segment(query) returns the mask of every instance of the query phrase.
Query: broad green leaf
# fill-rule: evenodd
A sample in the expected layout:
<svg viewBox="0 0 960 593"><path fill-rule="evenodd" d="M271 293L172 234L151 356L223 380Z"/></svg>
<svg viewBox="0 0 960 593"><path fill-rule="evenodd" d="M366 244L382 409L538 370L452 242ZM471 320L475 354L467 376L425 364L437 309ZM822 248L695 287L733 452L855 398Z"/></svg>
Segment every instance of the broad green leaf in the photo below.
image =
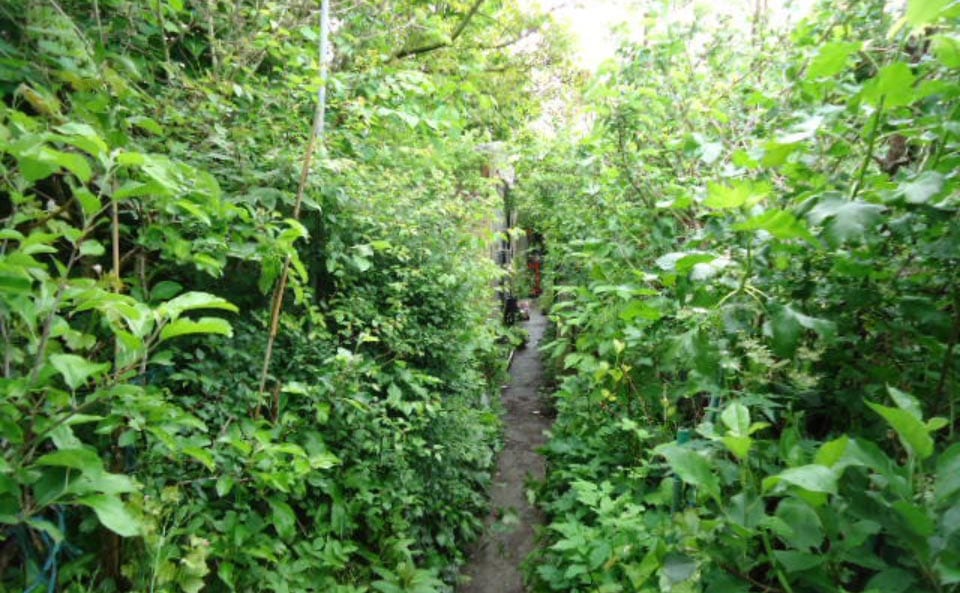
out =
<svg viewBox="0 0 960 593"><path fill-rule="evenodd" d="M179 318L163 327L160 334L160 340L164 341L178 336L196 334L217 334L232 337L232 328L229 322L221 318L203 317L197 320L186 318Z"/></svg>
<svg viewBox="0 0 960 593"><path fill-rule="evenodd" d="M236 482L234 478L229 476L223 475L216 482L215 488L218 496L221 497L227 496L233 488Z"/></svg>
<svg viewBox="0 0 960 593"><path fill-rule="evenodd" d="M834 77L845 69L851 55L860 49L861 43L836 41L820 46L818 52L807 69L806 75L808 79L817 79Z"/></svg>
<svg viewBox="0 0 960 593"><path fill-rule="evenodd" d="M135 492L139 488L133 479L126 475L106 472L84 473L74 486L78 492L93 492L112 495Z"/></svg>
<svg viewBox="0 0 960 593"><path fill-rule="evenodd" d="M92 508L103 525L115 533L124 537L134 537L141 534L141 525L127 509L124 504L118 497L109 495L92 495L77 499L76 503Z"/></svg>
<svg viewBox="0 0 960 593"><path fill-rule="evenodd" d="M143 130L159 136L163 135L164 131L160 124L150 117L142 116L133 116L126 119L128 124L135 126Z"/></svg>
<svg viewBox="0 0 960 593"><path fill-rule="evenodd" d="M790 497L782 500L777 507L776 516L791 528L788 536L779 535L791 547L801 550L809 551L818 548L822 543L825 536L820 518L814 509L807 503L797 498Z"/></svg>
<svg viewBox="0 0 960 593"><path fill-rule="evenodd" d="M276 497L272 497L267 500L273 512L273 524L279 536L284 539L293 538L296 534L296 516L291 506L284 501Z"/></svg>
<svg viewBox="0 0 960 593"><path fill-rule="evenodd" d="M76 122L69 122L55 128L58 133L73 137L64 140L95 157L100 157L106 154L109 150L107 145L97 132L90 125Z"/></svg>
<svg viewBox="0 0 960 593"><path fill-rule="evenodd" d="M825 562L825 556L818 554L814 554L790 550L775 550L773 553L778 563L782 565L788 573L798 572L815 568L821 565Z"/></svg>
<svg viewBox="0 0 960 593"><path fill-rule="evenodd" d="M80 448L62 449L42 456L36 461L36 465L66 467L87 473L91 473L95 474L103 471L103 461L96 452L90 449Z"/></svg>
<svg viewBox="0 0 960 593"><path fill-rule="evenodd" d="M916 582L916 577L910 572L901 568L888 568L879 572L868 581L864 590L865 593L906 593L913 590Z"/></svg>
<svg viewBox="0 0 960 593"><path fill-rule="evenodd" d="M929 515L925 509L904 500L898 500L892 505L906 524L913 532L922 537L929 537L933 535L936 529L935 521Z"/></svg>
<svg viewBox="0 0 960 593"><path fill-rule="evenodd" d="M86 158L79 154L60 151L46 146L38 146L21 154L18 158L21 172L26 180L31 182L46 178L62 168L71 172L79 179L84 182L90 181L92 174L92 170Z"/></svg>
<svg viewBox="0 0 960 593"><path fill-rule="evenodd" d="M79 154L50 150L49 153L53 162L76 175L77 178L86 183L92 178L92 170L86 158Z"/></svg>
<svg viewBox="0 0 960 593"><path fill-rule="evenodd" d="M220 309L238 313L238 308L227 300L217 296L208 293L192 291L185 293L170 300L165 303L161 304L158 310L167 315L172 319L179 317L183 312L201 309Z"/></svg>
<svg viewBox="0 0 960 593"><path fill-rule="evenodd" d="M914 86L916 79L908 64L901 62L896 62L881 69L876 76L865 84L861 93L863 100L876 107L883 103L884 107L888 109L910 105L916 100L917 96Z"/></svg>
<svg viewBox="0 0 960 593"><path fill-rule="evenodd" d="M73 190L74 196L80 204L86 217L91 217L97 214L102 209L102 205L98 197L85 187L78 187Z"/></svg>
<svg viewBox="0 0 960 593"><path fill-rule="evenodd" d="M831 196L822 200L808 213L807 217L811 224L824 226L824 235L832 244L837 245L853 239L862 237L868 229L872 229L880 222L881 216L885 209L883 206L860 201L849 201L837 196Z"/></svg>
<svg viewBox="0 0 960 593"><path fill-rule="evenodd" d="M951 4L952 0L908 0L906 15L906 20L914 29L936 22L943 10Z"/></svg>
<svg viewBox="0 0 960 593"><path fill-rule="evenodd" d="M42 518L32 517L26 521L26 524L30 526L31 528L42 532L48 535L52 539L54 543L59 543L63 541L64 535L57 526L56 526L50 521Z"/></svg>
<svg viewBox="0 0 960 593"><path fill-rule="evenodd" d="M801 221L790 212L782 210L770 210L733 226L734 230L749 231L762 230L767 232L779 239L803 239L813 244L817 243L815 238Z"/></svg>
<svg viewBox="0 0 960 593"><path fill-rule="evenodd" d="M956 69L960 68L960 37L953 35L937 35L932 38L932 50L934 54L941 63L950 68Z"/></svg>
<svg viewBox="0 0 960 593"><path fill-rule="evenodd" d="M954 504L960 493L960 443L955 443L940 455L937 460L934 491L937 506L943 508Z"/></svg>
<svg viewBox="0 0 960 593"><path fill-rule="evenodd" d="M747 436L749 433L751 422L750 414L748 408L739 402L731 402L725 408L721 414L721 420L727 428L730 433L736 436Z"/></svg>
<svg viewBox="0 0 960 593"><path fill-rule="evenodd" d="M700 487L705 493L717 499L720 494L720 484L709 463L703 456L688 448L673 443L657 446L657 452L665 457L669 466L684 482Z"/></svg>
<svg viewBox="0 0 960 593"><path fill-rule="evenodd" d="M698 564L695 558L683 553L672 552L667 554L663 561L661 572L662 576L672 585L681 583L693 577L696 572Z"/></svg>
<svg viewBox="0 0 960 593"><path fill-rule="evenodd" d="M934 442L923 422L910 412L897 408L893 408L870 402L866 402L868 406L883 417L896 432L904 446L922 459L926 459L932 455L934 450Z"/></svg>
<svg viewBox="0 0 960 593"><path fill-rule="evenodd" d="M850 439L846 434L836 439L823 443L818 450L814 458L815 464L831 467L835 466L843 457L847 449Z"/></svg>
<svg viewBox="0 0 960 593"><path fill-rule="evenodd" d="M797 311L791 307L775 304L770 304L770 318L765 328L765 332L771 339L771 344L775 353L784 357L789 357L793 355L800 344L805 330L813 331L822 338L828 338L835 334L836 328L834 322L809 316Z"/></svg>
<svg viewBox="0 0 960 593"><path fill-rule="evenodd" d="M208 450L194 446L182 447L182 452L203 464L208 469L212 471L216 468L214 457Z"/></svg>
<svg viewBox="0 0 960 593"><path fill-rule="evenodd" d="M696 265L700 263L708 263L714 261L718 256L714 254L701 252L671 252L659 257L655 263L661 269L668 271L674 271L680 274L688 273Z"/></svg>
<svg viewBox="0 0 960 593"><path fill-rule="evenodd" d="M756 182L747 180L735 181L731 186L712 182L708 184L708 195L704 202L706 206L715 209L728 209L755 204L769 195L773 187L767 182Z"/></svg>
<svg viewBox="0 0 960 593"><path fill-rule="evenodd" d="M892 386L888 385L887 390L897 407L908 412L918 420L922 420L923 416L921 406L919 400L913 396L902 391Z"/></svg>
<svg viewBox="0 0 960 593"><path fill-rule="evenodd" d="M745 460L748 456L754 440L747 436L724 435L720 440L738 459Z"/></svg>
<svg viewBox="0 0 960 593"><path fill-rule="evenodd" d="M92 256L96 257L105 254L105 247L98 241L91 239L81 242L79 249L79 254L83 256Z"/></svg>
<svg viewBox="0 0 960 593"><path fill-rule="evenodd" d="M70 389L74 390L84 385L91 378L95 378L110 369L110 363L96 363L79 356L71 354L55 354L50 356L50 361L54 368L59 372Z"/></svg>
<svg viewBox="0 0 960 593"><path fill-rule="evenodd" d="M912 181L906 182L900 185L898 192L903 195L908 203L915 204L924 204L929 202L931 198L937 195L942 191L944 184L944 178L942 174L932 171L924 171L915 177Z"/></svg>
<svg viewBox="0 0 960 593"><path fill-rule="evenodd" d="M788 469L774 476L769 477L763 480L763 488L767 492L781 482L786 482L812 492L836 494L838 477L836 471L821 465L812 464Z"/></svg>
<svg viewBox="0 0 960 593"><path fill-rule="evenodd" d="M324 469L328 469L340 464L341 460L334 454L327 452L321 452L309 456L310 467L317 470Z"/></svg>

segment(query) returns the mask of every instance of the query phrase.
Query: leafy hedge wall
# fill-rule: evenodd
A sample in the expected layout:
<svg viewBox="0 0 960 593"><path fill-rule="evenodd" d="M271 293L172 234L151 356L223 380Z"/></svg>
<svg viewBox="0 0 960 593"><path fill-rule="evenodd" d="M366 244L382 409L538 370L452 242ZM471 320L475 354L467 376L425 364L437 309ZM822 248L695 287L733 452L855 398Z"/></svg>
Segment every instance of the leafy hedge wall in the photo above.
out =
<svg viewBox="0 0 960 593"><path fill-rule="evenodd" d="M544 347L558 371L557 423L547 450L551 469L540 500L550 517L545 548L529 564L536 591L870 591L956 591L960 582L960 459L956 346L960 328L958 181L958 16L957 3L911 0L904 9L865 0L838 3L825 2L788 34L764 25L763 10L754 15L752 36L729 24L710 29L700 21L653 28L646 43L622 46L623 66L609 68L585 96L597 118L586 139L556 142L533 152L519 172L530 219L547 237L556 339Z"/></svg>
<svg viewBox="0 0 960 593"><path fill-rule="evenodd" d="M325 145L309 176L301 217L294 218L294 203L318 86L316 3L242 0L24 0L0 5L0 394L0 589L32 591L449 591L464 545L479 534L499 423L488 403L503 371L491 287L496 275L482 231L499 199L476 145L505 138L537 109L525 96L530 65L559 55L545 45L517 54L504 43L537 21L510 2L489 2L475 19L474 2L333 3L335 44ZM293 270L265 391L259 389L273 291L286 260Z"/></svg>

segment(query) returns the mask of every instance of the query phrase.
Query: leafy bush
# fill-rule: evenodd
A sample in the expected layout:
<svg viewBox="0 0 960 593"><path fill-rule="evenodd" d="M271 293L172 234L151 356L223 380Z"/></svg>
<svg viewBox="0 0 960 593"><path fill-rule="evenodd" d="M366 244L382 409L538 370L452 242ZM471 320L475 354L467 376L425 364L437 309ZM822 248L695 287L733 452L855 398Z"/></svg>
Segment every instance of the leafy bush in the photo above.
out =
<svg viewBox="0 0 960 593"><path fill-rule="evenodd" d="M824 3L788 36L757 25L749 47L735 41L733 27L704 32L702 24L662 26L660 38L621 48L625 61L589 92L598 116L591 135L534 152L520 171L522 200L546 238L556 339L543 346L561 375L555 398L559 416L547 452L551 469L539 497L549 516L545 548L528 563L536 591L956 591L960 580L956 432L957 246L957 96L955 46L958 12L950 3L910 2L899 22L876 1L834 4Z"/></svg>

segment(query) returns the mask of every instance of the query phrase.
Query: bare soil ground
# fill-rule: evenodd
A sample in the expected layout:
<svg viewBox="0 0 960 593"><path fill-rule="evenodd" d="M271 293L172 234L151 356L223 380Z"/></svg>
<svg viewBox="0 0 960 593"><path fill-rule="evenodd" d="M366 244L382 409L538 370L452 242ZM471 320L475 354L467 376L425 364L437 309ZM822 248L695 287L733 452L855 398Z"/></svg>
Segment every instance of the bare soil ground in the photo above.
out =
<svg viewBox="0 0 960 593"><path fill-rule="evenodd" d="M530 335L526 347L516 352L511 368L511 382L503 392L502 399L505 410L505 445L499 457L498 468L491 491L493 511L486 521L486 531L462 573L465 584L459 587L459 593L520 593L524 591L520 565L535 546L534 527L542 522L542 517L528 501L525 484L528 479L543 480L546 462L535 450L546 443L545 431L550 428L550 420L540 400L539 391L543 377L543 369L537 347L544 333L547 320L531 302L530 319L524 324Z"/></svg>

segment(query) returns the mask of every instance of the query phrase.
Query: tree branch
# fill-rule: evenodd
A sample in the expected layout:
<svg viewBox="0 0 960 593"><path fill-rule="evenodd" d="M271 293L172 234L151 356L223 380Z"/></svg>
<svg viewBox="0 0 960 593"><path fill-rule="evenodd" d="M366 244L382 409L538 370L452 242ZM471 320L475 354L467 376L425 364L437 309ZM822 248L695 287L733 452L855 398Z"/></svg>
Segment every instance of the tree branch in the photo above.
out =
<svg viewBox="0 0 960 593"><path fill-rule="evenodd" d="M468 12L456 28L448 41L434 43L410 49L403 49L394 54L393 59L403 59L403 58L426 53L451 46L463 33L470 22L479 10L485 0L476 0Z"/></svg>

